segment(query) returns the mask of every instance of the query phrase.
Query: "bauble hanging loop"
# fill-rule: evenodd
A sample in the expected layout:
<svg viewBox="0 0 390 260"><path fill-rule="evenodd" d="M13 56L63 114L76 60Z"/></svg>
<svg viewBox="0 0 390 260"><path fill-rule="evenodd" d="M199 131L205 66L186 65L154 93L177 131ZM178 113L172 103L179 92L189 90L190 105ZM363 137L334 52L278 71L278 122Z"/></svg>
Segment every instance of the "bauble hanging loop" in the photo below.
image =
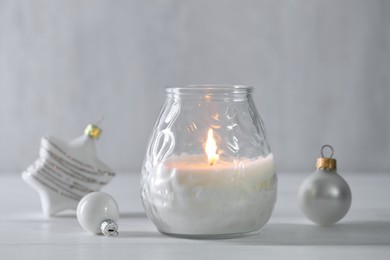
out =
<svg viewBox="0 0 390 260"><path fill-rule="evenodd" d="M321 148L321 155L322 157L317 159L317 164L316 162L317 169L330 170L334 170L337 168L336 159L332 158L334 153L334 150L332 146L330 145L323 145ZM329 157L325 157L324 154L324 150L325 148L329 148L331 151L331 153Z"/></svg>
<svg viewBox="0 0 390 260"><path fill-rule="evenodd" d="M315 223L325 226L335 223L344 217L350 208L352 198L350 189L347 183L337 172L336 159L332 158L334 153L333 147L329 145L325 145L321 147L321 156L323 157L317 159L317 170L303 181L298 191L298 199L299 205L306 217ZM332 151L329 157L324 157L324 148L328 148Z"/></svg>

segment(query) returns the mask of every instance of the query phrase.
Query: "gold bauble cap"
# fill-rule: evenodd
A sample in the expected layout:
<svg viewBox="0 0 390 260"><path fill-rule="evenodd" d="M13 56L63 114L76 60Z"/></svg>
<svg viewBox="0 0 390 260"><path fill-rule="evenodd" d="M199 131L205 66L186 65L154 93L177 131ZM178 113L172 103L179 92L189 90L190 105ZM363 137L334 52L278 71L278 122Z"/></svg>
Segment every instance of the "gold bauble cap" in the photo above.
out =
<svg viewBox="0 0 390 260"><path fill-rule="evenodd" d="M337 169L336 159L332 158L334 151L333 147L330 145L323 145L321 148L321 155L322 157L317 159L317 161L316 165L317 169L326 170L333 170ZM329 148L331 150L331 154L330 157L324 157L324 153L323 153L325 148Z"/></svg>
<svg viewBox="0 0 390 260"><path fill-rule="evenodd" d="M98 126L91 124L90 124L85 128L84 133L85 135L90 137L94 139L98 139L100 136L102 132L102 131Z"/></svg>

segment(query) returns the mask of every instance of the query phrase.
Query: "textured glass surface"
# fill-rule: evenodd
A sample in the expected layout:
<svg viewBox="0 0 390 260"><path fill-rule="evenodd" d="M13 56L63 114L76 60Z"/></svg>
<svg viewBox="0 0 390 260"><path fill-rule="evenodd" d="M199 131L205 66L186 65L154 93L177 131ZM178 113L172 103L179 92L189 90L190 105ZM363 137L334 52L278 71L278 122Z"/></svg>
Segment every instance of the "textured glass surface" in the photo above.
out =
<svg viewBox="0 0 390 260"><path fill-rule="evenodd" d="M270 218L276 199L277 181L273 161L273 156L266 138L264 127L251 98L252 88L243 86L191 86L179 88L166 88L166 100L154 127L143 165L141 184L141 196L146 213L161 232L181 236L227 236L258 231ZM215 153L211 160L206 151L208 146L217 145L210 150Z"/></svg>

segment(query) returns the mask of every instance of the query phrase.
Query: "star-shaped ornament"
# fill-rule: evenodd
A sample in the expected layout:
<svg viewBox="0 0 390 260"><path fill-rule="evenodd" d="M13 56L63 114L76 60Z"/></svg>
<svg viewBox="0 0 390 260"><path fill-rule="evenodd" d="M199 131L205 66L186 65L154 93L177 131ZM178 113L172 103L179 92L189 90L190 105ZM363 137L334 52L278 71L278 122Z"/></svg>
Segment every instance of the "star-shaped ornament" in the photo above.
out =
<svg viewBox="0 0 390 260"><path fill-rule="evenodd" d="M95 140L98 139L101 133L101 129L94 125L88 125L83 135L69 142L66 142L55 137L49 136L43 137L41 141L39 157L32 165L22 173L22 179L39 192L44 215L48 216L52 216L66 209L77 209L78 202L87 194L91 192L98 191L114 177L115 173L98 158L95 146Z"/></svg>

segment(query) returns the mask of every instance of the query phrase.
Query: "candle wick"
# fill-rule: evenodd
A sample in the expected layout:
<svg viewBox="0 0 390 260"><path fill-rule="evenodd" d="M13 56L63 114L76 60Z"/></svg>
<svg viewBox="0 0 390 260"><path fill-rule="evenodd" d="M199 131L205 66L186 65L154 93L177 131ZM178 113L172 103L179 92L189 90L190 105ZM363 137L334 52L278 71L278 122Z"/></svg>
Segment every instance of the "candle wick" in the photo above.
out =
<svg viewBox="0 0 390 260"><path fill-rule="evenodd" d="M213 166L215 162L215 160L213 159L211 159L210 164L210 166Z"/></svg>

